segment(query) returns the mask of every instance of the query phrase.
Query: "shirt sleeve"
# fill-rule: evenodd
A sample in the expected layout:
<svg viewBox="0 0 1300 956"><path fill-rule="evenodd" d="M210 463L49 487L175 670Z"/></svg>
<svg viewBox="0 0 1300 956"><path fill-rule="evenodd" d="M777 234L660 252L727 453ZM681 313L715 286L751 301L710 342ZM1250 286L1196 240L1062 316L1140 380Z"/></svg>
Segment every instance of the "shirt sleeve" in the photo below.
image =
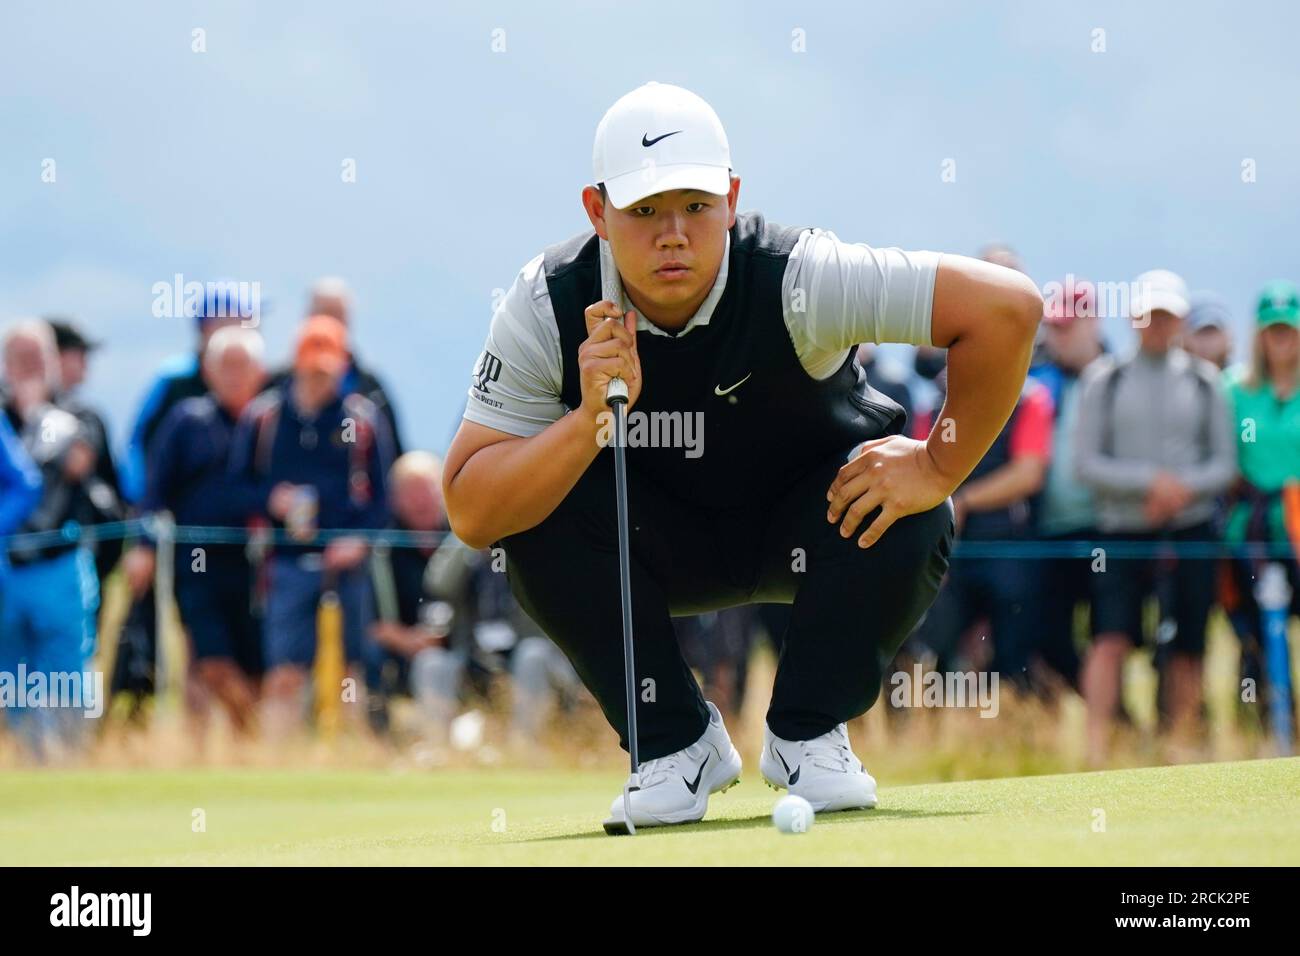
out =
<svg viewBox="0 0 1300 956"><path fill-rule="evenodd" d="M846 349L865 342L930 345L933 290L940 254L932 251L906 251L896 248L873 248L863 243L845 243L828 231L813 228L802 235L791 252L783 280L783 312L794 346L802 364L814 378L826 378L840 366Z"/></svg>
<svg viewBox="0 0 1300 956"><path fill-rule="evenodd" d="M562 373L559 335L544 278L543 257L539 255L523 268L494 313L485 345L474 367L464 419L524 438L534 436L567 413L560 396Z"/></svg>
<svg viewBox="0 0 1300 956"><path fill-rule="evenodd" d="M1034 383L1027 391L1016 416L1016 420L1010 439L1010 452L1013 460L1026 456L1036 456L1045 460L1050 459L1053 434L1053 408L1049 392L1042 384Z"/></svg>

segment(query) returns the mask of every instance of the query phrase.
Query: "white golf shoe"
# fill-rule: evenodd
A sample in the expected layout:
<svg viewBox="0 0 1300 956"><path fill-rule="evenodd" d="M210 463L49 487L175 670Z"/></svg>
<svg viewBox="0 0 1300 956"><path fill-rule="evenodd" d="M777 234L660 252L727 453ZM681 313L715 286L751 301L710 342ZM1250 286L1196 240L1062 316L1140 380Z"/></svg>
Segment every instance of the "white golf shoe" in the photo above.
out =
<svg viewBox="0 0 1300 956"><path fill-rule="evenodd" d="M865 770L850 748L846 725L841 723L831 731L811 740L791 741L777 737L765 725L765 740L760 762L761 777L774 789L784 789L807 800L817 813L837 810L874 808L877 803L876 782Z"/></svg>
<svg viewBox="0 0 1300 956"><path fill-rule="evenodd" d="M689 747L664 757L641 762L639 766L639 789L629 793L633 826L640 828L699 821L704 817L710 793L726 791L738 782L742 766L741 758L732 744L717 707L707 702L710 720L703 736ZM603 823L608 832L617 832L624 821L624 800L621 792L611 804L611 817Z"/></svg>

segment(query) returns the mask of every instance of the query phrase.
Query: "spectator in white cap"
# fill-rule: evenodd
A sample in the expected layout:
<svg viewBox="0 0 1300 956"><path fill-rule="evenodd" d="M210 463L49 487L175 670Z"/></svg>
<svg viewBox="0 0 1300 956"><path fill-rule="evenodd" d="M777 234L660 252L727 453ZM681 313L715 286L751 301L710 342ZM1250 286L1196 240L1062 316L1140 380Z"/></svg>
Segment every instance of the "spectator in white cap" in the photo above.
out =
<svg viewBox="0 0 1300 956"><path fill-rule="evenodd" d="M1118 542L1105 557L1105 569L1093 575L1093 642L1084 665L1083 688L1087 709L1089 757L1097 765L1107 758L1112 722L1119 704L1122 667L1130 648L1143 642L1143 604L1157 589L1157 571L1167 576L1157 640L1157 662L1163 669L1175 756L1196 748L1206 622L1215 592L1215 562L1205 557L1178 556L1159 564L1153 556L1157 550L1179 556L1181 546L1215 540L1216 497L1228 487L1236 473L1234 440L1216 368L1177 346L1190 305L1185 282L1174 273L1158 269L1138 276L1130 313L1140 341L1137 351L1121 361L1105 354L1090 365L1084 375L1075 441L1075 465L1078 478L1094 491L1099 538ZM1140 556L1125 556L1124 547L1146 549Z"/></svg>

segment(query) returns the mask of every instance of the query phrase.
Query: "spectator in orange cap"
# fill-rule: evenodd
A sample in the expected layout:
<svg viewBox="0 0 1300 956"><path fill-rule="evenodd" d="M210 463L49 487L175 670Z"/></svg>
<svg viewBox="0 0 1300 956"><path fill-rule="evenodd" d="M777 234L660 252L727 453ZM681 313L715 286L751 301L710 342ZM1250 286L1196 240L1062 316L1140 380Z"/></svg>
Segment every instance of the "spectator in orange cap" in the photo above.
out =
<svg viewBox="0 0 1300 956"><path fill-rule="evenodd" d="M306 321L299 331L292 377L257 398L243 418L233 446L231 466L235 476L253 485L277 531L284 533L270 561L265 636L267 726L274 733L298 723L297 708L316 649L315 611L324 590L335 590L342 605L346 656L350 666L359 664L371 616L371 585L364 563L368 552L365 537L345 533L353 529L383 529L389 521L385 480L395 456L387 420L366 397L340 390L349 362L344 325L332 316L316 315Z"/></svg>
<svg viewBox="0 0 1300 956"><path fill-rule="evenodd" d="M342 394L357 393L369 399L386 419L398 456L403 452L395 408L383 383L373 371L359 362L352 339L355 328L353 318L355 311L354 296L348 285L341 277L327 276L316 281L310 290L307 312L308 316L330 316L342 323L345 329L347 364L339 387ZM282 384L292 375L291 370L283 369L273 375L274 385Z"/></svg>

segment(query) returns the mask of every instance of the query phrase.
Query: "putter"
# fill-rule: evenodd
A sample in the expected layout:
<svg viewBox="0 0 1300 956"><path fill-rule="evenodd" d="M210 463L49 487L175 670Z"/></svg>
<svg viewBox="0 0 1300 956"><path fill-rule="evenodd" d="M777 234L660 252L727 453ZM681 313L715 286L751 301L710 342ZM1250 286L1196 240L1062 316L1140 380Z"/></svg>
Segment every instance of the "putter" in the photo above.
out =
<svg viewBox="0 0 1300 956"><path fill-rule="evenodd" d="M631 603L628 500L626 454L626 407L629 395L626 383L616 376L607 384L606 401L611 408L615 419L614 441L616 506L619 544L619 559L628 741L630 773L623 789L623 821L607 821L603 827L609 835L633 835L637 832L631 816L630 793L639 789L639 757L635 702L636 690ZM619 304L622 314L626 311L610 249L606 240L600 240L602 284L602 293L605 298Z"/></svg>
<svg viewBox="0 0 1300 956"><path fill-rule="evenodd" d="M628 742L630 762L630 775L623 789L624 820L605 824L606 832L612 834L636 834L630 811L630 793L639 789L639 761L635 698L635 672L631 604L629 536L626 459L626 405L628 398L627 386L620 378L614 378L608 384L606 401L612 407L615 418L615 446L616 502L619 545L619 558Z"/></svg>

